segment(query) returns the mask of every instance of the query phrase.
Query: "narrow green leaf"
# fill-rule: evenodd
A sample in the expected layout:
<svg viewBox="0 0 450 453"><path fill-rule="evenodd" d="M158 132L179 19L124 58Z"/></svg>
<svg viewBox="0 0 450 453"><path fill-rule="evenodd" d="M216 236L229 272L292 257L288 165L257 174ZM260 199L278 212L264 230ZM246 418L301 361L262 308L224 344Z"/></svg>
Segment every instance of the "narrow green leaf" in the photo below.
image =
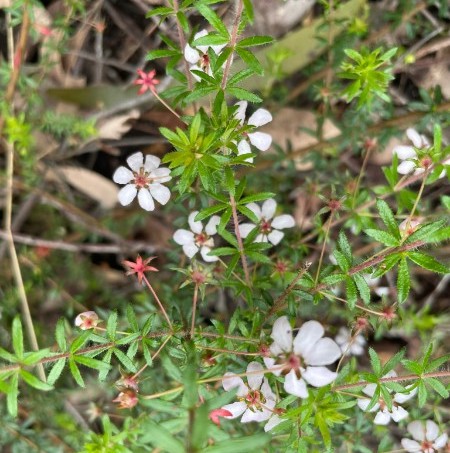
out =
<svg viewBox="0 0 450 453"><path fill-rule="evenodd" d="M262 98L247 90L242 88L230 86L227 89L228 93L233 96L240 100L245 100L254 103L258 103L262 102Z"/></svg>
<svg viewBox="0 0 450 453"><path fill-rule="evenodd" d="M67 349L67 343L65 333L65 320L64 318L60 318L57 323L55 333L55 338L59 348L60 348L61 352L65 352Z"/></svg>
<svg viewBox="0 0 450 453"><path fill-rule="evenodd" d="M449 273L449 268L442 264L433 257L429 255L419 252L408 252L408 258L418 265L425 269L435 272L440 273L445 273L443 274Z"/></svg>
<svg viewBox="0 0 450 453"><path fill-rule="evenodd" d="M46 383L42 381L28 371L22 369L21 371L20 369L20 374L24 381L30 386L42 391L48 391L53 389L53 386Z"/></svg>
<svg viewBox="0 0 450 453"><path fill-rule="evenodd" d="M47 377L47 384L52 385L57 381L65 367L66 359L64 358L57 361L56 361Z"/></svg>
<svg viewBox="0 0 450 453"><path fill-rule="evenodd" d="M348 306L350 309L354 309L355 306L357 302L357 288L354 282L351 278L347 278L346 281L346 291Z"/></svg>
<svg viewBox="0 0 450 453"><path fill-rule="evenodd" d="M384 231L373 229L367 229L363 232L377 241L387 246L394 247L398 246L400 242L400 241L393 236L389 233Z"/></svg>
<svg viewBox="0 0 450 453"><path fill-rule="evenodd" d="M353 256L350 244L344 232L342 231L339 233L338 242L340 250L344 255L347 260L350 264L351 265L353 261Z"/></svg>
<svg viewBox="0 0 450 453"><path fill-rule="evenodd" d="M338 250L333 251L333 255L337 262L341 270L345 272L348 272L350 268L350 264L344 254Z"/></svg>
<svg viewBox="0 0 450 453"><path fill-rule="evenodd" d="M110 365L102 360L98 360L93 358L79 355L74 355L71 359L71 361L76 362L84 366L95 369L99 371L103 370L110 369Z"/></svg>
<svg viewBox="0 0 450 453"><path fill-rule="evenodd" d="M201 3L196 3L196 7L199 13L209 22L212 27L224 37L226 37L228 41L230 38L227 28L220 18L217 15L214 11L207 6Z"/></svg>
<svg viewBox="0 0 450 453"><path fill-rule="evenodd" d="M447 399L450 395L449 391L446 388L438 379L434 378L428 378L423 381L428 385L443 398Z"/></svg>
<svg viewBox="0 0 450 453"><path fill-rule="evenodd" d="M248 67L250 69L255 73L259 75L263 75L264 71L264 70L261 64L254 54L250 51L243 49L238 48L237 47L236 52L243 61Z"/></svg>
<svg viewBox="0 0 450 453"><path fill-rule="evenodd" d="M394 215L389 206L384 200L378 199L376 203L378 211L383 222L387 228L389 233L397 239L401 238L397 222L395 219Z"/></svg>
<svg viewBox="0 0 450 453"><path fill-rule="evenodd" d="M403 257L400 261L398 268L397 284L398 298L398 303L403 303L407 299L410 289L410 278L408 266L406 258Z"/></svg>
<svg viewBox="0 0 450 453"><path fill-rule="evenodd" d="M275 194L271 192L261 192L263 193L259 193L252 195L247 196L239 200L239 204L247 204L251 202L258 202L267 200L267 199L275 197L276 194Z"/></svg>
<svg viewBox="0 0 450 453"><path fill-rule="evenodd" d="M418 394L417 392L418 400L418 405L419 407L423 407L425 404L427 399L428 393L424 382L422 380L419 382L418 389Z"/></svg>
<svg viewBox="0 0 450 453"><path fill-rule="evenodd" d="M71 373L77 384L81 387L85 387L85 384L80 372L72 356L69 360L69 368Z"/></svg>
<svg viewBox="0 0 450 453"><path fill-rule="evenodd" d="M228 439L218 442L214 445L203 449L202 452L205 453L237 453L252 452L257 449L261 449L269 443L272 437L269 435L260 433L255 435L232 439Z"/></svg>
<svg viewBox="0 0 450 453"><path fill-rule="evenodd" d="M12 336L13 348L17 357L22 360L24 354L23 335L22 329L22 325L19 317L17 316L13 319L12 328Z"/></svg>
<svg viewBox="0 0 450 453"><path fill-rule="evenodd" d="M136 367L129 357L119 349L115 348L114 350L114 354L124 367L128 370L135 373L137 371Z"/></svg>
<svg viewBox="0 0 450 453"><path fill-rule="evenodd" d="M361 298L367 306L370 302L370 289L365 279L360 274L356 274L352 277L356 285Z"/></svg>
<svg viewBox="0 0 450 453"><path fill-rule="evenodd" d="M17 417L18 407L18 393L19 395L18 388L18 375L16 372L12 377L9 382L9 387L7 395L7 407L9 414L13 417Z"/></svg>
<svg viewBox="0 0 450 453"><path fill-rule="evenodd" d="M374 349L373 348L369 348L369 354L371 365L373 370L376 375L380 376L382 368L380 359L379 359L378 355Z"/></svg>
<svg viewBox="0 0 450 453"><path fill-rule="evenodd" d="M170 433L167 429L162 426L157 424L148 418L143 425L142 431L144 434L139 438L140 444L145 444L149 443L154 446L159 448L163 451L173 453L184 453L185 451L184 445Z"/></svg>
<svg viewBox="0 0 450 453"><path fill-rule="evenodd" d="M108 338L112 341L114 341L116 334L118 319L118 315L116 311L113 311L108 318L107 323L107 334Z"/></svg>
<svg viewBox="0 0 450 453"><path fill-rule="evenodd" d="M237 46L242 48L243 47L250 47L264 45L272 43L275 40L270 36L250 36L252 37L245 38L238 42Z"/></svg>

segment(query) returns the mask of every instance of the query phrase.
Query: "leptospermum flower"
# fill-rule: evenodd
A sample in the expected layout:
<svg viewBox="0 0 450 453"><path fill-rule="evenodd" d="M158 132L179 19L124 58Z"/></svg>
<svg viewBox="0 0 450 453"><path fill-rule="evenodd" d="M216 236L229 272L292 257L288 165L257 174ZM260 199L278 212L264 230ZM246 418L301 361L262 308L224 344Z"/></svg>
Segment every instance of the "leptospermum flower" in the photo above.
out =
<svg viewBox="0 0 450 453"><path fill-rule="evenodd" d="M353 337L350 330L345 327L341 327L338 333L335 338L336 343L340 346L343 355L353 355L358 356L363 354L365 350L366 341L364 337L360 334Z"/></svg>
<svg viewBox="0 0 450 453"><path fill-rule="evenodd" d="M81 313L75 318L74 325L79 328L82 330L87 330L95 328L101 321L98 316L94 311L89 311Z"/></svg>
<svg viewBox="0 0 450 453"><path fill-rule="evenodd" d="M308 397L307 383L315 387L322 387L331 383L336 379L337 373L331 371L324 366L334 363L342 355L341 350L336 342L329 338L323 338L324 332L323 326L317 321L309 321L303 324L295 337L287 317L283 316L277 319L274 324L271 337L274 341L270 347L271 357L265 357L264 361L267 367L276 375L285 374L284 388L287 393L303 398Z"/></svg>
<svg viewBox="0 0 450 453"><path fill-rule="evenodd" d="M198 213L198 211L193 211L188 218L188 222L191 230L179 229L175 232L173 238L176 243L182 246L184 253L191 259L199 250L204 261L209 262L213 262L218 260L218 256L208 256L214 246L214 239L211 237L217 233L217 226L220 221L220 217L216 216L212 216L204 228L201 221L196 221L194 220Z"/></svg>
<svg viewBox="0 0 450 453"><path fill-rule="evenodd" d="M225 45L208 45L192 47L187 43L184 50L184 56L187 61L191 64L190 70L197 70L202 71L209 75L211 75L210 59L208 53L209 48L218 56ZM194 41L209 34L206 30L202 30L194 35ZM197 75L193 73L193 77L198 81L202 80Z"/></svg>
<svg viewBox="0 0 450 453"><path fill-rule="evenodd" d="M153 211L155 208L154 199L164 206L170 200L170 190L161 183L171 181L170 170L164 167L159 168L161 160L157 156L149 155L145 155L145 163L142 152L137 152L128 157L127 162L130 168L130 170L124 166L119 167L115 172L113 176L114 182L125 185L118 193L119 202L124 206L129 205L137 195L140 206L147 211Z"/></svg>
<svg viewBox="0 0 450 453"><path fill-rule="evenodd" d="M256 132L247 132L245 134L251 144L261 151L267 151L271 145L272 141L271 135L267 133L255 131ZM272 116L269 111L260 108L251 115L246 124L255 128L260 127L272 121ZM241 126L245 125L246 110L248 105L247 101L240 101L235 104L238 108L234 116L240 122ZM238 155L248 154L251 153L251 148L247 139L243 139L237 144L238 151ZM247 158L246 162L253 162L253 158Z"/></svg>
<svg viewBox="0 0 450 453"><path fill-rule="evenodd" d="M238 376L233 373L226 373L222 382L224 390L229 391L237 389L238 402L223 406L222 409L230 412L232 416L222 416L225 418L233 419L242 416L241 421L243 423L254 421L259 422L264 421L269 419L273 413L273 409L276 404L276 397L271 389L267 380L264 376L264 368L259 362L251 362L247 367L247 384Z"/></svg>
<svg viewBox="0 0 450 453"><path fill-rule="evenodd" d="M448 438L446 433L439 435L439 429L437 424L431 420L425 421L414 421L408 424L407 429L415 440L404 438L401 441L403 448L408 452L434 453L445 446Z"/></svg>
<svg viewBox="0 0 450 453"><path fill-rule="evenodd" d="M407 393L395 393L392 403L392 410L390 411L385 401L381 397L379 400L368 412L377 412L374 420L374 424L381 425L387 425L391 419L398 422L408 417L408 412L400 405L412 398L417 393L417 389L414 389ZM376 384L369 384L363 388L363 392L371 398L362 398L358 399L357 404L362 410L367 411L371 400L376 390L377 386ZM391 371L384 376L384 378L394 377L398 376L395 371Z"/></svg>
<svg viewBox="0 0 450 453"><path fill-rule="evenodd" d="M405 175L413 172L413 174L421 174L433 164L431 157L426 155L419 160L418 151L430 148L430 144L426 137L420 134L414 128L408 128L406 132L407 136L414 146L399 145L393 148L393 153L397 155L402 162L398 165L397 169L398 173ZM446 173L444 169L439 176L439 178L443 178ZM450 158L444 161L444 165L450 165Z"/></svg>
<svg viewBox="0 0 450 453"><path fill-rule="evenodd" d="M244 223L239 225L239 230L241 237L246 238L253 229L258 226L259 228L259 233L254 242L269 242L276 246L281 241L285 234L281 230L287 228L291 228L295 226L295 220L292 215L285 214L273 218L276 210L277 204L274 199L268 199L263 203L262 207L255 203L250 203L245 206L252 211L258 219L259 221L258 225L251 223Z"/></svg>

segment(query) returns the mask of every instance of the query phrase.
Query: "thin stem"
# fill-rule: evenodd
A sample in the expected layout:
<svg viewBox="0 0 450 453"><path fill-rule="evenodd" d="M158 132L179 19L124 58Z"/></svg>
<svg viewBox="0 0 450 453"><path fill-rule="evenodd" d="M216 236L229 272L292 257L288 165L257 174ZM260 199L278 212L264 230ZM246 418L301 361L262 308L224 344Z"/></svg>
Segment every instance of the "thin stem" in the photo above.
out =
<svg viewBox="0 0 450 453"><path fill-rule="evenodd" d="M172 389L161 392L155 393L150 395L142 396L141 397L141 398L146 399L153 399L172 394L183 390L184 389L184 385L180 385Z"/></svg>
<svg viewBox="0 0 450 453"><path fill-rule="evenodd" d="M234 196L230 194L230 203L232 211L232 215L234 224L235 233L238 244L239 253L240 255L246 282L247 285L250 286L250 277L246 257L244 251L243 242L240 234L239 227L239 223L237 214L236 203Z"/></svg>
<svg viewBox="0 0 450 453"><path fill-rule="evenodd" d="M198 291L199 285L195 283L192 305L192 317L191 324L190 337L193 339L195 326L196 312L198 297Z"/></svg>
<svg viewBox="0 0 450 453"><path fill-rule="evenodd" d="M233 350L224 349L220 348L209 347L209 346L196 345L197 348L204 350L208 350L217 352L233 354L233 355L252 356L261 356L261 353L259 352L252 353Z"/></svg>
<svg viewBox="0 0 450 453"><path fill-rule="evenodd" d="M334 211L331 211L330 216L327 222L327 225L321 251L318 265L315 278L315 284L316 286L319 279L319 277L323 260L324 253L326 248L327 242L331 227L334 213Z"/></svg>
<svg viewBox="0 0 450 453"><path fill-rule="evenodd" d="M238 37L239 25L243 10L243 0L237 0L237 6L230 41L230 46L232 50L226 62L221 85L221 89L225 90L230 70L233 57L234 50Z"/></svg>
<svg viewBox="0 0 450 453"><path fill-rule="evenodd" d="M182 27L178 19L179 5L178 0L173 0L173 6L175 14L175 18L178 34L181 51L184 53L185 48L187 43L185 37ZM190 70L188 61L184 57L183 53L183 58L184 64L188 85L189 91L192 91L193 85L193 79L192 74Z"/></svg>
<svg viewBox="0 0 450 453"><path fill-rule="evenodd" d="M410 214L406 222L407 226L411 221L414 215L423 192L428 174L428 170L423 173L425 173L417 196Z"/></svg>
<svg viewBox="0 0 450 453"><path fill-rule="evenodd" d="M365 171L371 152L374 147L372 146L368 146L367 150L364 157L360 172L359 173L353 193L352 202L352 210L354 209L357 195L359 190L361 180L365 172Z"/></svg>
<svg viewBox="0 0 450 453"><path fill-rule="evenodd" d="M179 119L185 123L186 124L181 118L179 114L166 103L159 95L155 89L152 89L151 91L158 100L160 102L172 113Z"/></svg>
<svg viewBox="0 0 450 453"><path fill-rule="evenodd" d="M355 304L355 307L361 310L366 312L380 317L384 317L384 314L367 308L359 304ZM320 292L320 294L326 297L330 297L343 303L348 304L348 301L337 296L331 293L326 293Z"/></svg>
<svg viewBox="0 0 450 453"><path fill-rule="evenodd" d="M169 335L164 341L152 357L151 356L152 361L158 356L163 349L167 343L172 337L172 335ZM141 369L136 372L132 378L133 379L137 378L148 366L148 363L145 363L143 367L141 367Z"/></svg>
<svg viewBox="0 0 450 453"><path fill-rule="evenodd" d="M157 302L161 311L167 322L169 327L173 333L173 327L171 322L167 314L167 313L158 297L152 286L144 274L143 279Z"/></svg>

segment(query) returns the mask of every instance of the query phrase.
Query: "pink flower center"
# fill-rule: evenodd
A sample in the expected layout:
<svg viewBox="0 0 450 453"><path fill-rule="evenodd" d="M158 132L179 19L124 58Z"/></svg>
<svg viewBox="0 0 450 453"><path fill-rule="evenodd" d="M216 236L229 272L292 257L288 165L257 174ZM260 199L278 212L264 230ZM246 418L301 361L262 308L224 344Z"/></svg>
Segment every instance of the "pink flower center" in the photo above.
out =
<svg viewBox="0 0 450 453"><path fill-rule="evenodd" d="M263 218L260 224L260 229L262 234L266 235L270 233L272 229L271 224L271 222Z"/></svg>
<svg viewBox="0 0 450 453"><path fill-rule="evenodd" d="M203 71L207 72L210 66L210 60L208 54L204 53L206 54L202 54L200 60L200 66Z"/></svg>
<svg viewBox="0 0 450 453"><path fill-rule="evenodd" d="M256 390L250 390L248 394L245 397L245 401L248 407L253 408L260 408L262 404L264 404L266 401L264 397L260 391Z"/></svg>
<svg viewBox="0 0 450 453"><path fill-rule="evenodd" d="M433 443L429 441L425 440L421 443L421 449L425 452L432 451L434 452L435 450L433 446Z"/></svg>
<svg viewBox="0 0 450 453"><path fill-rule="evenodd" d="M293 370L291 369L297 370L301 367L302 363L300 357L297 356L293 354L291 354L288 358L287 363L286 361L288 368L289 366L289 370Z"/></svg>
<svg viewBox="0 0 450 453"><path fill-rule="evenodd" d="M202 232L202 233L196 235L195 240L195 241L198 246L202 246L203 245L207 242L209 238L206 234Z"/></svg>
<svg viewBox="0 0 450 453"><path fill-rule="evenodd" d="M432 164L433 163L431 158L429 156L425 156L420 162L420 166L425 169L428 169Z"/></svg>

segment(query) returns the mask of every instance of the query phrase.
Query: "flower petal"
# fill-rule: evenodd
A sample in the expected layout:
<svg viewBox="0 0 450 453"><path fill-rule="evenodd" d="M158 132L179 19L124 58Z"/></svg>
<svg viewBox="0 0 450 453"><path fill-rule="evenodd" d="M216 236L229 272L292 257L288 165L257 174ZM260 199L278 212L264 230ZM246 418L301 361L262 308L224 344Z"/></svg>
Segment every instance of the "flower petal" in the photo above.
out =
<svg viewBox="0 0 450 453"><path fill-rule="evenodd" d="M247 124L253 126L259 127L264 125L272 121L272 116L270 112L265 109L259 108L261 109L256 110L250 117Z"/></svg>
<svg viewBox="0 0 450 453"><path fill-rule="evenodd" d="M274 218L271 225L273 228L280 229L291 228L295 226L295 220L293 216L286 214L282 215L281 215Z"/></svg>
<svg viewBox="0 0 450 453"><path fill-rule="evenodd" d="M158 183L154 183L149 186L150 193L161 205L165 205L169 200L171 194L169 189L163 185Z"/></svg>
<svg viewBox="0 0 450 453"><path fill-rule="evenodd" d="M238 417L242 414L243 414L247 407L246 403L242 402L234 402L236 403L229 404L222 407L222 409L229 411L232 415L230 416L224 416L224 418L231 419L237 418Z"/></svg>
<svg viewBox="0 0 450 453"><path fill-rule="evenodd" d="M308 392L305 381L301 378L298 380L294 370L292 370L285 376L284 388L286 392L292 395L297 396L301 398L308 398Z"/></svg>
<svg viewBox="0 0 450 453"><path fill-rule="evenodd" d="M335 362L342 355L341 350L335 341L329 338L322 338L315 343L314 347L303 354L305 361L308 365L318 366L319 365L329 365Z"/></svg>
<svg viewBox="0 0 450 453"><path fill-rule="evenodd" d="M299 330L294 340L294 352L299 355L303 356L313 349L318 340L324 335L324 327L318 322L313 320L305 323L302 326Z"/></svg>
<svg viewBox="0 0 450 453"><path fill-rule="evenodd" d="M113 181L119 184L127 184L134 179L134 175L133 174L130 170L123 166L119 166L113 175Z"/></svg>
<svg viewBox="0 0 450 453"><path fill-rule="evenodd" d="M428 441L433 441L437 438L439 434L439 430L438 426L435 422L431 420L427 420L426 423L426 432L425 436Z"/></svg>
<svg viewBox="0 0 450 453"><path fill-rule="evenodd" d="M261 132L251 132L253 133L248 133L249 141L250 139L251 144L261 151L267 151L270 147L272 143L272 136L269 134Z"/></svg>
<svg viewBox="0 0 450 453"><path fill-rule="evenodd" d="M400 163L397 168L397 172L401 174L408 174L413 171L416 167L416 163L412 161L408 160L407 160Z"/></svg>
<svg viewBox="0 0 450 453"><path fill-rule="evenodd" d="M200 38L208 35L208 31L206 29L202 29L194 35L193 41L194 41ZM203 53L207 53L208 46L202 45L204 46L196 46L196 47L199 51Z"/></svg>
<svg viewBox="0 0 450 453"><path fill-rule="evenodd" d="M418 157L417 156L417 154L413 147L409 146L399 145L395 147L394 147L392 152L398 156L401 160L409 159Z"/></svg>
<svg viewBox="0 0 450 453"><path fill-rule="evenodd" d="M272 368L277 368L275 364L276 363L275 359L268 357L264 357L263 360L266 367L268 369L276 376L280 376L282 370L279 366L278 369L274 369ZM271 346L271 351L273 346L275 345L275 343Z"/></svg>
<svg viewBox="0 0 450 453"><path fill-rule="evenodd" d="M409 392L405 393L396 393L393 398L395 402L402 404L415 396L417 392L417 387ZM408 387L405 388L408 389Z"/></svg>
<svg viewBox="0 0 450 453"><path fill-rule="evenodd" d="M292 329L289 322L287 316L282 316L275 321L273 327L271 337L280 349L285 352L292 352Z"/></svg>
<svg viewBox="0 0 450 453"><path fill-rule="evenodd" d="M130 204L134 199L135 198L137 193L137 189L134 185L130 184L128 184L122 188L118 193L118 198L121 205L126 206Z"/></svg>
<svg viewBox="0 0 450 453"><path fill-rule="evenodd" d="M149 191L148 189L140 189L138 192L138 200L139 204L144 210L148 211L152 211L155 209L155 205L152 196Z"/></svg>
<svg viewBox="0 0 450 453"><path fill-rule="evenodd" d="M172 178L170 175L170 169L166 168L167 167L163 167L152 170L149 175L151 178L155 179L157 183L162 183L170 181Z"/></svg>
<svg viewBox="0 0 450 453"><path fill-rule="evenodd" d="M416 130L412 128L408 128L406 132L406 134L407 136L416 148L421 148L423 143L421 136Z"/></svg>
<svg viewBox="0 0 450 453"><path fill-rule="evenodd" d="M385 425L389 424L390 420L391 420L391 416L389 412L385 412L379 411L376 415L373 422L377 425Z"/></svg>
<svg viewBox="0 0 450 453"><path fill-rule="evenodd" d="M183 229L179 229L177 230L176 230L173 236L173 239L177 244L182 245L193 244L194 242L194 235L191 231Z"/></svg>
<svg viewBox="0 0 450 453"><path fill-rule="evenodd" d="M247 377L247 381L250 388L250 389L254 390L258 390L260 389L263 382L264 373L264 369L263 367L260 363L253 361L248 364L247 369L247 373L249 373L262 372L259 374L249 374Z"/></svg>
<svg viewBox="0 0 450 453"><path fill-rule="evenodd" d="M238 107L236 113L235 111L234 118L235 118L239 121L241 125L244 123L245 119L245 115L248 104L248 102L246 101L240 101L235 104Z"/></svg>
<svg viewBox="0 0 450 453"><path fill-rule="evenodd" d="M266 410L251 410L249 407L244 413L241 419L241 423L245 423L252 422L252 421L259 422L264 421L268 419L272 413L270 411Z"/></svg>
<svg viewBox="0 0 450 453"><path fill-rule="evenodd" d="M276 426L284 421L284 420L277 415L275 414L273 414L269 419L265 426L264 427L264 431L267 432L274 428Z"/></svg>
<svg viewBox="0 0 450 453"><path fill-rule="evenodd" d="M369 405L371 400L366 398L360 398L357 400L357 404L360 409L366 412ZM378 410L379 409L379 405L378 403L368 412L373 412Z"/></svg>
<svg viewBox="0 0 450 453"><path fill-rule="evenodd" d="M246 386L241 377L236 375L235 373L228 372L224 374L224 378L222 381L222 385L225 391L229 391L233 389L238 388L238 390L242 390L243 389L247 394L247 390Z"/></svg>
<svg viewBox="0 0 450 453"><path fill-rule="evenodd" d="M264 202L262 206L261 212L264 219L268 220L272 219L277 207L277 203L274 199L270 198L265 201Z"/></svg>
<svg viewBox="0 0 450 453"><path fill-rule="evenodd" d="M392 419L396 422L398 422L408 417L408 411L407 411L401 406L393 406L392 409L391 415Z"/></svg>
<svg viewBox="0 0 450 453"><path fill-rule="evenodd" d="M210 219L206 225L205 230L206 234L209 236L211 236L217 233L217 226L220 222L220 217L215 215L213 215Z"/></svg>
<svg viewBox="0 0 450 453"><path fill-rule="evenodd" d="M321 387L329 384L335 380L337 376L337 373L331 371L325 367L308 366L306 370L302 374L303 377L307 382L315 387Z"/></svg>
<svg viewBox="0 0 450 453"><path fill-rule="evenodd" d="M410 439L403 438L401 441L402 448L403 447L407 452L412 453L417 453L422 451L421 446L418 442Z"/></svg>
<svg viewBox="0 0 450 453"><path fill-rule="evenodd" d="M246 207L252 211L259 220L261 220L262 216L262 214L261 209L259 205L253 202L246 205Z"/></svg>
<svg viewBox="0 0 450 453"><path fill-rule="evenodd" d="M155 170L159 167L161 161L159 157L152 155L146 155L145 158L145 162L144 167L147 172L151 172Z"/></svg>
<svg viewBox="0 0 450 453"><path fill-rule="evenodd" d="M144 159L143 156L142 152L138 152L133 154L127 158L127 163L132 170L136 172L138 172L143 166Z"/></svg>
<svg viewBox="0 0 450 453"><path fill-rule="evenodd" d="M196 221L194 220L197 215L199 212L200 211L195 211L191 213L188 218L188 222L191 229L195 234L200 234L203 230L203 225L201 221Z"/></svg>
<svg viewBox="0 0 450 453"><path fill-rule="evenodd" d="M211 252L211 248L207 246L203 246L200 251L202 258L205 262L214 262L218 260L218 257L213 255L210 256L209 253Z"/></svg>
<svg viewBox="0 0 450 453"><path fill-rule="evenodd" d="M421 421L416 420L408 424L407 429L414 439L418 441L424 441L425 439L425 426L423 422Z"/></svg>
<svg viewBox="0 0 450 453"><path fill-rule="evenodd" d="M446 444L448 439L448 435L445 433L440 436L434 441L433 446L435 449L439 449L444 447Z"/></svg>
<svg viewBox="0 0 450 453"><path fill-rule="evenodd" d="M184 51L184 57L188 62L192 64L196 64L200 59L200 55L199 52L188 44L186 44Z"/></svg>
<svg viewBox="0 0 450 453"><path fill-rule="evenodd" d="M284 233L280 231L276 230L273 230L273 231L269 233L267 237L269 242L270 242L274 245L278 245L284 236Z"/></svg>
<svg viewBox="0 0 450 453"><path fill-rule="evenodd" d="M186 244L182 247L185 254L190 258L191 258L198 252L199 248L193 243L188 243L190 244Z"/></svg>
<svg viewBox="0 0 450 453"><path fill-rule="evenodd" d="M244 223L239 225L239 232L242 238L246 238L249 234L256 226L255 224L251 223Z"/></svg>
<svg viewBox="0 0 450 453"><path fill-rule="evenodd" d="M237 147L238 149L238 155L242 155L249 154L252 152L249 143L245 140L241 140L238 145ZM252 158L254 157L250 157L244 160L247 162L248 162L252 163L254 159Z"/></svg>

